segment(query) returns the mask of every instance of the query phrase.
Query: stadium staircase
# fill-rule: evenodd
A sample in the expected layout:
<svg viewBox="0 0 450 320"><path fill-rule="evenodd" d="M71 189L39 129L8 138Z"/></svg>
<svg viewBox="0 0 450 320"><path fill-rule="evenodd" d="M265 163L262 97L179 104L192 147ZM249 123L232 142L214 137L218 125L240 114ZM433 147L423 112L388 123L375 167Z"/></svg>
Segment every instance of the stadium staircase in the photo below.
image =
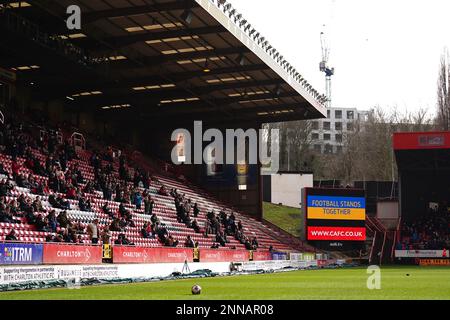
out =
<svg viewBox="0 0 450 320"><path fill-rule="evenodd" d="M386 229L382 223L375 217L368 215L366 219L366 225L367 235L372 241L371 247L369 255L369 263L379 265L392 263L394 258L394 251L399 228L400 224L400 219L396 230L390 230Z"/></svg>

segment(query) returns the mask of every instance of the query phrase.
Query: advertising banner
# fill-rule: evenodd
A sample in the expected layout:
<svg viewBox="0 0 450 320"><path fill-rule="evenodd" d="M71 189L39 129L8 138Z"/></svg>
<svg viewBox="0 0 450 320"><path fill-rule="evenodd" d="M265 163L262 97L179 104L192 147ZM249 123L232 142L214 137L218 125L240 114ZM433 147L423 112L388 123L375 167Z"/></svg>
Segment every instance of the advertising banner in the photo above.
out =
<svg viewBox="0 0 450 320"><path fill-rule="evenodd" d="M328 196L313 195L309 195L307 198L307 218L310 219L337 220L365 220L365 198L359 197Z"/></svg>
<svg viewBox="0 0 450 320"><path fill-rule="evenodd" d="M307 230L307 234L308 240L328 240L335 241L333 240L352 241L362 241L366 239L366 229L361 227L324 227L308 226Z"/></svg>
<svg viewBox="0 0 450 320"><path fill-rule="evenodd" d="M270 252L268 251L255 251L251 254L253 254L253 261L263 261L272 260L272 256Z"/></svg>
<svg viewBox="0 0 450 320"><path fill-rule="evenodd" d="M450 259L420 259L419 264L421 266L450 266Z"/></svg>
<svg viewBox="0 0 450 320"><path fill-rule="evenodd" d="M288 254L285 252L273 252L272 255L272 260L288 260Z"/></svg>
<svg viewBox="0 0 450 320"><path fill-rule="evenodd" d="M193 249L177 248L148 248L125 246L113 246L113 263L169 263L186 262L184 261L193 262Z"/></svg>
<svg viewBox="0 0 450 320"><path fill-rule="evenodd" d="M98 264L102 263L102 247L100 246L67 245L59 244L43 244L43 263L46 264Z"/></svg>
<svg viewBox="0 0 450 320"><path fill-rule="evenodd" d="M245 250L230 250L204 249L200 249L200 262L232 262L249 261L249 251Z"/></svg>
<svg viewBox="0 0 450 320"><path fill-rule="evenodd" d="M14 265L37 264L42 264L43 258L43 244L35 244L13 243L0 243L0 265Z"/></svg>
<svg viewBox="0 0 450 320"><path fill-rule="evenodd" d="M395 250L395 257L398 258L447 258L448 256L448 251L447 249L444 249L440 250Z"/></svg>

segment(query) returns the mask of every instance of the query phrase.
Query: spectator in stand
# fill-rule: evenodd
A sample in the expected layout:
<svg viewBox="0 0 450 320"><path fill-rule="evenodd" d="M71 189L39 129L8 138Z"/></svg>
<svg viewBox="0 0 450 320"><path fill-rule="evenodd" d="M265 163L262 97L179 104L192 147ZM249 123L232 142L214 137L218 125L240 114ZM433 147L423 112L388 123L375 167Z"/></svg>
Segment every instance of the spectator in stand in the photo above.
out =
<svg viewBox="0 0 450 320"><path fill-rule="evenodd" d="M99 233L99 229L98 226L99 220L98 219L94 219L91 223L88 224L87 228L87 232L89 236L92 243L93 244L98 244Z"/></svg>
<svg viewBox="0 0 450 320"><path fill-rule="evenodd" d="M219 243L222 247L226 246L226 242L221 232L217 232L216 235L216 239L215 241Z"/></svg>
<svg viewBox="0 0 450 320"><path fill-rule="evenodd" d="M123 229L120 224L120 219L118 218L114 218L109 228L111 231L120 232L118 231L123 231Z"/></svg>
<svg viewBox="0 0 450 320"><path fill-rule="evenodd" d="M50 234L48 234L45 239L45 242L53 242L54 240L54 236Z"/></svg>
<svg viewBox="0 0 450 320"><path fill-rule="evenodd" d="M4 178L0 184L0 197L8 196L11 195L11 191L13 188L13 186L5 179Z"/></svg>
<svg viewBox="0 0 450 320"><path fill-rule="evenodd" d="M9 209L4 203L2 199L2 201L0 205L0 222L11 223L13 222L13 216L10 214Z"/></svg>
<svg viewBox="0 0 450 320"><path fill-rule="evenodd" d="M77 191L75 187L71 184L70 183L67 187L66 198L71 199L77 199Z"/></svg>
<svg viewBox="0 0 450 320"><path fill-rule="evenodd" d="M66 209L66 210L70 209L70 205L68 201L66 201L59 196L54 197L56 196L53 194L49 196L48 200L51 205L56 208L62 209Z"/></svg>
<svg viewBox="0 0 450 320"><path fill-rule="evenodd" d="M78 221L74 226L73 228L75 232L75 233L79 234L83 234L85 231L85 229L81 222L82 221Z"/></svg>
<svg viewBox="0 0 450 320"><path fill-rule="evenodd" d="M58 222L61 228L66 228L71 226L73 224L67 216L67 212L65 211L61 211L58 216L57 219Z"/></svg>
<svg viewBox="0 0 450 320"><path fill-rule="evenodd" d="M106 226L103 230L101 234L101 238L102 244L110 244L111 237L111 233L108 227Z"/></svg>
<svg viewBox="0 0 450 320"><path fill-rule="evenodd" d="M51 210L47 217L48 225L49 228L51 232L55 233L56 232L58 223L57 224L57 219L56 215L55 210Z"/></svg>
<svg viewBox="0 0 450 320"><path fill-rule="evenodd" d="M211 249L218 249L219 248L219 244L215 243L213 243L213 246L212 244Z"/></svg>
<svg viewBox="0 0 450 320"><path fill-rule="evenodd" d="M61 235L63 239L63 242L69 243L73 242L73 240L71 234L69 233L69 229L63 229Z"/></svg>
<svg viewBox="0 0 450 320"><path fill-rule="evenodd" d="M45 211L42 204L41 198L38 195L33 202L32 205L34 211L37 212L41 212Z"/></svg>
<svg viewBox="0 0 450 320"><path fill-rule="evenodd" d="M256 237L253 237L251 244L253 248L253 250L257 250L259 246L258 242Z"/></svg>
<svg viewBox="0 0 450 320"><path fill-rule="evenodd" d="M144 213L148 215L152 215L153 212L154 202L151 197L150 195L147 195L144 200Z"/></svg>
<svg viewBox="0 0 450 320"><path fill-rule="evenodd" d="M160 222L160 221L156 214L152 214L151 218L150 220L152 224L155 224Z"/></svg>
<svg viewBox="0 0 450 320"><path fill-rule="evenodd" d="M151 228L149 223L147 222L146 221L143 225L143 227L141 229L141 236L144 238L151 238Z"/></svg>
<svg viewBox="0 0 450 320"><path fill-rule="evenodd" d="M0 175L4 175L9 176L9 174L4 168L4 167L3 163L0 163Z"/></svg>
<svg viewBox="0 0 450 320"><path fill-rule="evenodd" d="M42 181L39 181L35 189L35 190L31 191L33 192L40 195L48 195L49 193L49 189L46 181L44 180L40 180Z"/></svg>
<svg viewBox="0 0 450 320"><path fill-rule="evenodd" d="M166 237L168 236L168 232L166 228L163 226L159 224L155 224L154 229L154 231L157 235L161 243L165 243L166 241Z"/></svg>
<svg viewBox="0 0 450 320"><path fill-rule="evenodd" d="M243 226L241 220L238 221L237 229L242 232L243 232Z"/></svg>
<svg viewBox="0 0 450 320"><path fill-rule="evenodd" d="M195 246L195 244L190 235L187 236L184 246L185 244L185 247L192 248L196 247Z"/></svg>
<svg viewBox="0 0 450 320"><path fill-rule="evenodd" d="M91 202L84 197L80 197L78 205L80 210L83 211L92 211L90 203Z"/></svg>
<svg viewBox="0 0 450 320"><path fill-rule="evenodd" d="M122 234L119 234L118 238L115 242L116 245L134 245L134 243L133 243L126 238L125 234L121 233Z"/></svg>
<svg viewBox="0 0 450 320"><path fill-rule="evenodd" d="M50 230L48 227L48 220L45 220L42 215L43 214L38 214L35 219L34 224L36 228L36 230L42 232L46 232Z"/></svg>
<svg viewBox="0 0 450 320"><path fill-rule="evenodd" d="M11 166L13 179L14 179L15 181L18 176L22 167L19 163L18 160L15 159L14 158Z"/></svg>
<svg viewBox="0 0 450 320"><path fill-rule="evenodd" d="M179 241L174 239L172 235L170 235L166 238L165 242L165 246L170 247L176 247L178 245Z"/></svg>
<svg viewBox="0 0 450 320"><path fill-rule="evenodd" d="M18 238L17 238L15 229L11 229L11 230L5 238L6 241L18 241Z"/></svg>
<svg viewBox="0 0 450 320"><path fill-rule="evenodd" d="M169 195L167 191L165 186L163 185L162 185L159 190L158 193L160 195L167 196Z"/></svg>
<svg viewBox="0 0 450 320"><path fill-rule="evenodd" d="M115 217L114 216L113 212L109 209L108 204L106 201L105 203L102 207L102 209L103 213L107 215L111 218Z"/></svg>
<svg viewBox="0 0 450 320"><path fill-rule="evenodd" d="M197 203L194 203L193 210L193 216L196 218L200 212L200 208L199 210L198 205Z"/></svg>
<svg viewBox="0 0 450 320"><path fill-rule="evenodd" d="M202 232L200 231L200 227L196 219L194 219L191 224L191 228L197 233L198 233Z"/></svg>
<svg viewBox="0 0 450 320"><path fill-rule="evenodd" d="M78 234L76 237L75 241L74 242L74 243L79 244L84 244L84 242L81 235Z"/></svg>
<svg viewBox="0 0 450 320"><path fill-rule="evenodd" d="M140 210L141 208L142 203L143 199L141 194L140 192L136 192L135 195L134 199L134 203L136 207L136 209Z"/></svg>
<svg viewBox="0 0 450 320"><path fill-rule="evenodd" d="M248 238L245 238L245 240L244 245L247 250L253 250L253 247L251 243Z"/></svg>

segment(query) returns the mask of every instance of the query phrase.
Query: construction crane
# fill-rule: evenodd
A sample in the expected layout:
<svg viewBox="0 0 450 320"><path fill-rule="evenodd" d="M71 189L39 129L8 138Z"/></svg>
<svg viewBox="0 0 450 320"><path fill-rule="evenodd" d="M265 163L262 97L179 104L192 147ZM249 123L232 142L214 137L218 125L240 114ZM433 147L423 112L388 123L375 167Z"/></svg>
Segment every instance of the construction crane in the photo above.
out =
<svg viewBox="0 0 450 320"><path fill-rule="evenodd" d="M320 71L325 73L325 82L326 102L326 106L327 108L331 108L331 78L334 74L334 68L331 68L328 64L330 50L326 42L326 40L324 32L321 32L320 36L321 42L322 56L322 60L320 63Z"/></svg>

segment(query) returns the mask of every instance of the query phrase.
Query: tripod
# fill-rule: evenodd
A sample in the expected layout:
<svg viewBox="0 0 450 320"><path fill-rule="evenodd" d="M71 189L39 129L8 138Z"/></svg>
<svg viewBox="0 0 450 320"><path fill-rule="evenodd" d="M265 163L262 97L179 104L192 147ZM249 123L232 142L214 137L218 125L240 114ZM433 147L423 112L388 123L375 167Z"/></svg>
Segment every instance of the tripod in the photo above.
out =
<svg viewBox="0 0 450 320"><path fill-rule="evenodd" d="M182 273L190 273L190 269L188 265L187 260L185 260L182 270Z"/></svg>

